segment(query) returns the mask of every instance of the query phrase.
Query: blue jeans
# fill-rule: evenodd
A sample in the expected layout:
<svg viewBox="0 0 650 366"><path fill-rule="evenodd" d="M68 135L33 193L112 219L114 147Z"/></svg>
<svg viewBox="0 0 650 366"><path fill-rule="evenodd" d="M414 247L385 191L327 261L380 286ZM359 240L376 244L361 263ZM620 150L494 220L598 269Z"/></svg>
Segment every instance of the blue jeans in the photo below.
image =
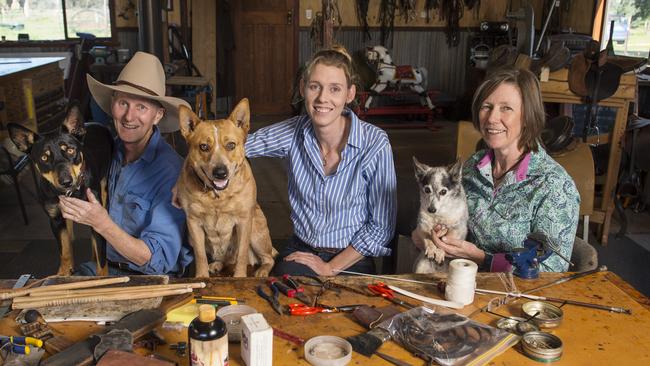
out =
<svg viewBox="0 0 650 366"><path fill-rule="evenodd" d="M97 276L97 271L96 262L91 261L81 263L75 270L73 275L77 276ZM137 274L142 274L140 273L136 273L133 271L125 271L113 266L108 266L108 272L109 276L125 276Z"/></svg>
<svg viewBox="0 0 650 366"><path fill-rule="evenodd" d="M339 254L341 250L332 250L328 249L314 248L304 242L294 235L289 240L288 244L280 253L276 261L272 271L272 275L279 276L286 274L298 276L317 275L312 269L307 266L294 261L285 261L284 258L295 252L305 252L314 254L320 257L323 261L328 262L334 257ZM365 257L346 270L357 272L371 274L376 274L375 263L373 257Z"/></svg>

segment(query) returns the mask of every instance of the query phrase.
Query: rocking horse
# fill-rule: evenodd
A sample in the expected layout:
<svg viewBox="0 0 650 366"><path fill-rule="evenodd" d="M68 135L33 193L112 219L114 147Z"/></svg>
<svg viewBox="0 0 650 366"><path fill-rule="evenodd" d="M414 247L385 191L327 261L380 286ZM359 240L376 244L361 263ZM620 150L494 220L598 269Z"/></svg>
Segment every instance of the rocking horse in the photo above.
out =
<svg viewBox="0 0 650 366"><path fill-rule="evenodd" d="M398 90L404 87L407 87L420 96L420 101L423 106L427 106L430 110L435 108L425 88L427 72L425 68L421 67L414 67L410 65L395 66L386 48L380 45L367 48L366 57L369 63L376 67L377 79L370 89L374 93L368 97L364 106L367 111L370 107L373 99L373 95L378 95L389 86Z"/></svg>

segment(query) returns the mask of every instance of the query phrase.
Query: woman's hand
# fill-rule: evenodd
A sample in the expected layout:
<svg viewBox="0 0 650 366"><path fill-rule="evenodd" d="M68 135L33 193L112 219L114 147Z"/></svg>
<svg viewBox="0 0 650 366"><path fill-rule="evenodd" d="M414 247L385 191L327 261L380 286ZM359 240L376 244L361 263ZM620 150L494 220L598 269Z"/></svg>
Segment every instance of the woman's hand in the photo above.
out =
<svg viewBox="0 0 650 366"><path fill-rule="evenodd" d="M312 253L304 252L297 251L297 252L292 253L284 258L285 261L294 261L302 264L307 266L316 273L320 276L333 276L337 274L333 270L328 262L324 262L320 257Z"/></svg>
<svg viewBox="0 0 650 366"><path fill-rule="evenodd" d="M75 222L93 227L97 232L104 225L111 220L106 210L96 198L90 189L88 188L86 192L88 201L70 197L59 196L59 207L65 219L69 219Z"/></svg>
<svg viewBox="0 0 650 366"><path fill-rule="evenodd" d="M444 235L446 233L446 229L443 234L433 235L432 240L437 247L445 251L446 255L451 257L464 258L474 261L478 264L482 264L485 258L485 252L472 243L464 240L457 239ZM440 233L441 231L436 232Z"/></svg>

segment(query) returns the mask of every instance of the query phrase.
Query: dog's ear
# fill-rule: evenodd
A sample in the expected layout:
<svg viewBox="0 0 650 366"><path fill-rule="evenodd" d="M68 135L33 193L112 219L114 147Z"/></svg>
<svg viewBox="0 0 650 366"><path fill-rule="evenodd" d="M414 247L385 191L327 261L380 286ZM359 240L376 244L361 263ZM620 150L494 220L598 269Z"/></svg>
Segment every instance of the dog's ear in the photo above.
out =
<svg viewBox="0 0 650 366"><path fill-rule="evenodd" d="M462 177L462 169L463 165L461 159L457 159L456 162L449 166L448 165L448 170L450 175L455 182L460 182Z"/></svg>
<svg viewBox="0 0 650 366"><path fill-rule="evenodd" d="M415 175L418 180L425 176L429 168L426 164L420 163L415 156L413 156L413 160L415 172Z"/></svg>
<svg viewBox="0 0 650 366"><path fill-rule="evenodd" d="M201 123L201 120L191 109L184 105L179 105L179 117L180 129L183 136L187 141L190 135L192 134L198 124Z"/></svg>
<svg viewBox="0 0 650 366"><path fill-rule="evenodd" d="M230 115L229 119L234 122L236 126L243 129L245 133L248 133L250 126L250 111L249 102L247 98L243 98L237 105Z"/></svg>
<svg viewBox="0 0 650 366"><path fill-rule="evenodd" d="M71 134L80 140L82 140L86 133L86 130L84 126L84 118L81 112L81 110L77 102L72 102L69 106L66 116L62 123L61 128L62 131Z"/></svg>
<svg viewBox="0 0 650 366"><path fill-rule="evenodd" d="M21 125L14 123L9 123L7 126L9 132L10 138L19 150L25 153L29 153L34 143L41 139L40 135Z"/></svg>

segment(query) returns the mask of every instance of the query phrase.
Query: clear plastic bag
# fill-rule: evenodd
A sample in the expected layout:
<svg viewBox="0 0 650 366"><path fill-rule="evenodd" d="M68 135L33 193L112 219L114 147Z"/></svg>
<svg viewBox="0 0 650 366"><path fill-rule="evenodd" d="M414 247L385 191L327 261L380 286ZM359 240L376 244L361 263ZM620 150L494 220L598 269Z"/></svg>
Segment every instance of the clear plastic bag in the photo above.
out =
<svg viewBox="0 0 650 366"><path fill-rule="evenodd" d="M479 323L459 314L422 307L417 307L397 315L378 326L390 332L393 339L415 355L429 362L433 361L441 365L483 365L518 342L519 337L502 330Z"/></svg>

